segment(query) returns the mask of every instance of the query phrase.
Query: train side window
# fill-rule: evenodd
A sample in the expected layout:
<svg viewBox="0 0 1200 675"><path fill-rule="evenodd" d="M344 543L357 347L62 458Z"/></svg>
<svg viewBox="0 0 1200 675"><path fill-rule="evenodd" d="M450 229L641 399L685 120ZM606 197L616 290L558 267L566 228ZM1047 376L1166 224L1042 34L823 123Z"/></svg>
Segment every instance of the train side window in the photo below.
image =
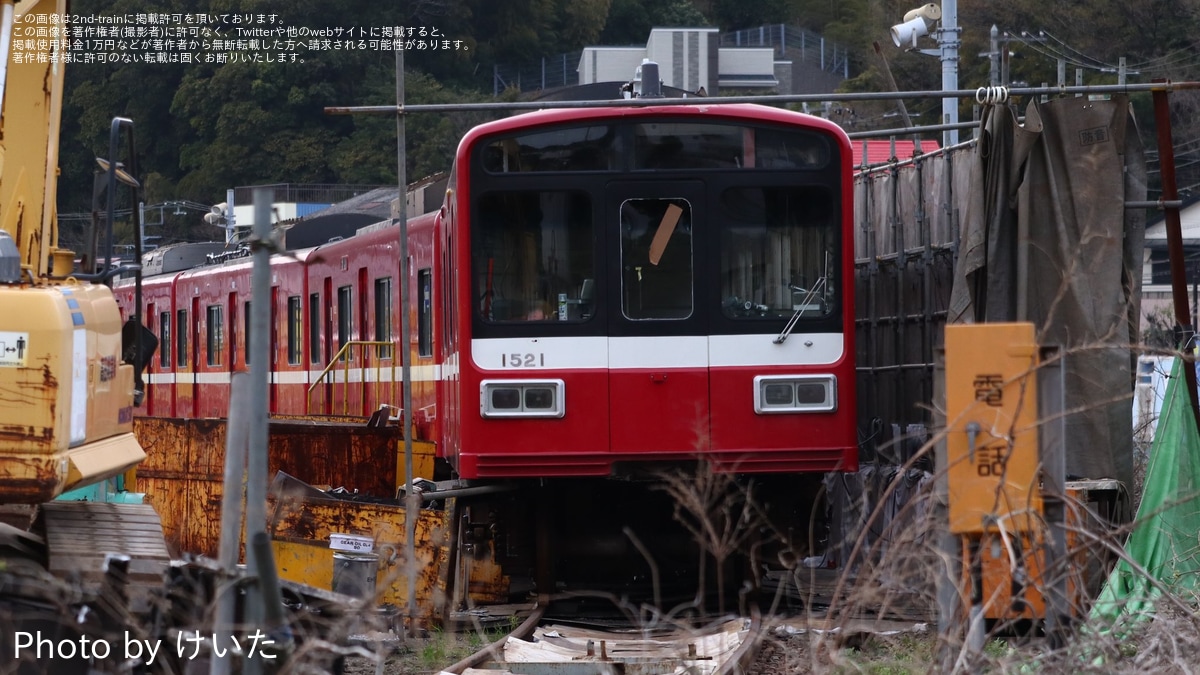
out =
<svg viewBox="0 0 1200 675"><path fill-rule="evenodd" d="M301 358L302 312L301 296L288 296L288 325L287 329L288 363L292 365L300 364Z"/></svg>
<svg viewBox="0 0 1200 675"><path fill-rule="evenodd" d="M188 311L184 309L177 310L176 321L176 365L180 368L188 368Z"/></svg>
<svg viewBox="0 0 1200 675"><path fill-rule="evenodd" d="M338 308L337 330L338 346L339 352L351 340L353 312L352 291L352 286L343 286L338 288L337 295ZM339 360L346 361L346 355L342 352Z"/></svg>
<svg viewBox="0 0 1200 675"><path fill-rule="evenodd" d="M423 268L418 271L418 295L419 299L418 318L418 355L422 357L431 357L433 353L432 346L432 292L431 285L432 273L430 268Z"/></svg>
<svg viewBox="0 0 1200 675"><path fill-rule="evenodd" d="M251 351L251 324L250 317L252 316L251 311L251 301L245 301L243 315L245 317L244 334L244 360L247 365L250 365Z"/></svg>
<svg viewBox="0 0 1200 675"><path fill-rule="evenodd" d="M221 354L223 347L223 308L219 305L207 306L207 338L206 342L207 362L208 366L219 366L222 362Z"/></svg>
<svg viewBox="0 0 1200 675"><path fill-rule="evenodd" d="M392 288L391 277L384 277L375 280L374 335L374 341L391 343L392 337L391 322ZM392 346L378 346L377 354L380 359L390 359L392 355Z"/></svg>
<svg viewBox="0 0 1200 675"><path fill-rule="evenodd" d="M309 296L308 329L309 341L310 363L317 364L321 363L321 345L320 312L321 309L319 293L311 293Z"/></svg>
<svg viewBox="0 0 1200 675"><path fill-rule="evenodd" d="M171 352L172 348L171 335L171 312L160 312L159 320L160 367L166 369L171 368Z"/></svg>
<svg viewBox="0 0 1200 675"><path fill-rule="evenodd" d="M442 329L441 334L441 345L445 353L451 350L455 314L453 303L455 288L450 260L454 240L452 236L446 239L446 249L443 253L442 260L442 276L443 292L440 298L441 304L440 311Z"/></svg>

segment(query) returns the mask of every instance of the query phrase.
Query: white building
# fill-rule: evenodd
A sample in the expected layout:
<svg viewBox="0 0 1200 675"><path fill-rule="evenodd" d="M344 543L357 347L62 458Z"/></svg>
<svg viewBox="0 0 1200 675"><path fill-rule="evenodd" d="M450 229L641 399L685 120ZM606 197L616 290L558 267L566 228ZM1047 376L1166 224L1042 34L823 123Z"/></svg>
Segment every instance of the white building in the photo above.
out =
<svg viewBox="0 0 1200 675"><path fill-rule="evenodd" d="M1143 329L1145 325L1145 316L1155 311L1165 310L1173 315L1169 257L1165 217L1161 214L1147 223L1143 261L1142 302ZM1200 199L1186 200L1180 211L1180 220L1183 243L1189 305L1195 322L1198 311L1196 299L1200 299Z"/></svg>
<svg viewBox="0 0 1200 675"><path fill-rule="evenodd" d="M735 94L744 91L779 90L781 82L790 83L790 61L776 61L772 47L719 47L720 32L715 28L653 28L645 47L621 47L597 46L584 48L578 68L580 85L630 80L636 68L646 59L659 63L660 77L664 86L694 92Z"/></svg>

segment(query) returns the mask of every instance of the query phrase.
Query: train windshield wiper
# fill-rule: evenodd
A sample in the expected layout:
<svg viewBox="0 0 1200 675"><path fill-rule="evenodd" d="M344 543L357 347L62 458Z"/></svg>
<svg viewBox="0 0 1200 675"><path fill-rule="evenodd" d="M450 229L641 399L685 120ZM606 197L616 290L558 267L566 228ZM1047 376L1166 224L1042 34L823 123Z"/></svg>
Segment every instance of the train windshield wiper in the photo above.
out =
<svg viewBox="0 0 1200 675"><path fill-rule="evenodd" d="M823 292L827 281L829 264L827 253L825 275L818 278L815 284L808 290L793 284L788 283L788 289L795 293L805 293L804 297L796 307L795 311L779 335L773 340L773 344L781 344L789 337L802 313L811 306L811 301L815 299L818 293Z"/></svg>

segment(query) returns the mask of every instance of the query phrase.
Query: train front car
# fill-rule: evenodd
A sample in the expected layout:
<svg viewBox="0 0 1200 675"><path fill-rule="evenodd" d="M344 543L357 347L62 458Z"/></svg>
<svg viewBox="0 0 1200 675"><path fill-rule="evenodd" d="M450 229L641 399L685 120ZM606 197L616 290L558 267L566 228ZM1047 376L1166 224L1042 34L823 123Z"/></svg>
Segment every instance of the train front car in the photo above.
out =
<svg viewBox="0 0 1200 675"><path fill-rule="evenodd" d="M854 394L850 146L844 132L826 120L760 105L702 105L540 111L477 127L460 143L456 176L444 214L443 242L454 254L445 276L451 330L443 337L450 364L443 389L442 451L463 479L631 475L640 468L704 462L720 473L788 474L854 470L857 466Z"/></svg>

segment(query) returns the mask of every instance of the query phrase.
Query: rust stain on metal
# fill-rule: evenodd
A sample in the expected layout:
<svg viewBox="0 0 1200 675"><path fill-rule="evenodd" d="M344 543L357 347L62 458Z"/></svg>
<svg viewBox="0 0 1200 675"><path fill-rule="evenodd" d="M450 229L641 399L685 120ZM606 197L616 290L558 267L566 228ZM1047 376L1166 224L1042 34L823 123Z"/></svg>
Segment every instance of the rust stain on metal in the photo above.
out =
<svg viewBox="0 0 1200 675"><path fill-rule="evenodd" d="M173 551L216 556L220 530L215 523L223 491L223 469L226 440L225 420L215 419L134 418L134 431L148 458L137 468L138 487L162 514L163 526ZM364 427L361 418L354 423L320 423L312 421L271 421L269 431L268 466L269 476L282 471L310 484L340 486L379 498L394 498L396 487L396 440L399 436L399 429L373 429Z"/></svg>
<svg viewBox="0 0 1200 675"><path fill-rule="evenodd" d="M36 504L52 499L60 482L55 461L26 457L8 457L0 466L0 491L4 492L6 503L23 504Z"/></svg>
<svg viewBox="0 0 1200 675"><path fill-rule="evenodd" d="M404 558L406 547L406 514L404 505L368 503L334 499L309 492L305 494L285 492L277 496L268 530L273 540L303 544L326 553L332 565L332 551L328 551L331 534L355 534L370 537L374 543L373 551L379 558L377 581L378 601L402 605L407 603L407 577L410 569ZM422 509L415 524L416 600L422 615L427 617L440 616L445 605L446 572L450 555L450 511ZM290 571L294 581L311 583L313 577L323 577L326 569Z"/></svg>
<svg viewBox="0 0 1200 675"><path fill-rule="evenodd" d="M501 567L495 561L494 541L489 540L484 550L479 551L484 555L463 556L461 563L464 567L467 580L467 593L474 602L481 604L494 604L504 602L508 595L509 585L509 579L504 575Z"/></svg>
<svg viewBox="0 0 1200 675"><path fill-rule="evenodd" d="M45 450L51 447L53 440L53 429L45 427L40 428L24 425L0 425L0 439L14 443L18 447L22 448L21 454L45 454Z"/></svg>

